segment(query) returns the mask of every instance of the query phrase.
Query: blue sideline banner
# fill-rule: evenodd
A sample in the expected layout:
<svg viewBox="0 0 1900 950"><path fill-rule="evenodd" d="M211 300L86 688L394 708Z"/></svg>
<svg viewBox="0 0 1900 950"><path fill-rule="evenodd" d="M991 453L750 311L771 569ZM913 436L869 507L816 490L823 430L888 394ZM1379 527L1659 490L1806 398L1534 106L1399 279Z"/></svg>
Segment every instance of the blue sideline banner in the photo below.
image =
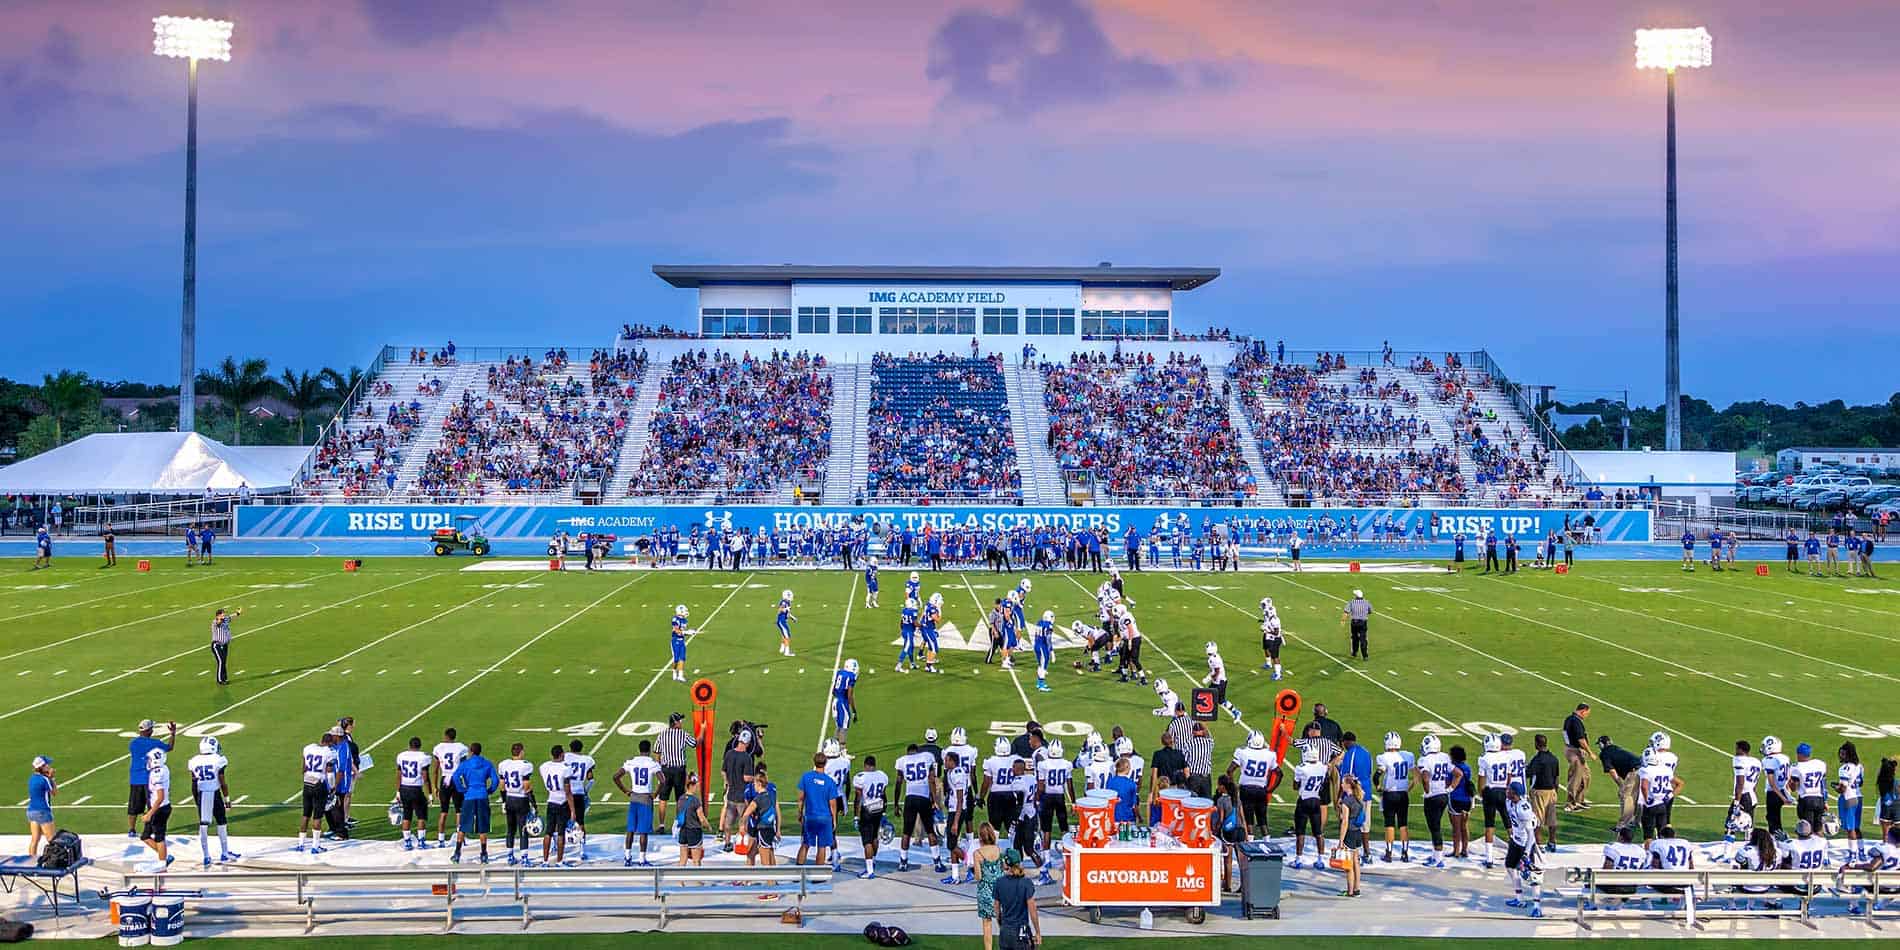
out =
<svg viewBox="0 0 1900 950"><path fill-rule="evenodd" d="M1389 517L1410 535L1413 525L1438 514L1440 539L1461 532L1478 540L1488 531L1530 539L1590 518L1606 542L1650 542L1652 517L1648 510L1570 509L1257 508L870 506L803 506L775 505L693 506L444 505L329 505L241 506L237 510L237 536L249 539L420 539L437 528L478 524L493 539L545 539L558 532L600 532L635 538L669 525L688 533L694 525L775 530L846 525L856 518L898 530L1010 530L1021 526L1104 527L1118 539L1131 527L1147 536L1160 518L1188 519L1189 524L1267 521L1293 527L1308 536L1328 516L1343 528L1354 516L1368 539L1373 522Z"/></svg>

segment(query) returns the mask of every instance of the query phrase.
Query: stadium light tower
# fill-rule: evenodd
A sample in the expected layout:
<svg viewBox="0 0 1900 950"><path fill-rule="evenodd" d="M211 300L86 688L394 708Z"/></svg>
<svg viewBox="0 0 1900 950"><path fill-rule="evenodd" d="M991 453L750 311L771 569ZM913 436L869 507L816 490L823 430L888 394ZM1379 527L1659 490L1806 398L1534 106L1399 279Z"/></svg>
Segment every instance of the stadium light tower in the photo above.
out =
<svg viewBox="0 0 1900 950"><path fill-rule="evenodd" d="M188 59L189 78L183 295L181 329L181 384L178 431L192 432L195 425L195 284L196 174L198 64L200 60L230 61L234 22L227 20L187 17L161 16L154 18L154 54L163 57Z"/></svg>
<svg viewBox="0 0 1900 950"><path fill-rule="evenodd" d="M1702 68L1712 65L1712 37L1705 27L1669 29L1640 29L1635 31L1636 63L1638 69L1663 69L1667 78L1666 137L1666 450L1681 450L1680 342L1679 338L1676 137L1676 71L1681 68Z"/></svg>

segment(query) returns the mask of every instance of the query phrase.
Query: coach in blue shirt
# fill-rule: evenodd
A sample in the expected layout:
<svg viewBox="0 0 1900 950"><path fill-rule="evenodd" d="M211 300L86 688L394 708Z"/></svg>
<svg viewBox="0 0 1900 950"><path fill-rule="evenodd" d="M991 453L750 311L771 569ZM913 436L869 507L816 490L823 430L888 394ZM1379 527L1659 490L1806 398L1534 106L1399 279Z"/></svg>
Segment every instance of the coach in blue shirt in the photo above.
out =
<svg viewBox="0 0 1900 950"><path fill-rule="evenodd" d="M494 765L482 755L482 744L477 742L470 744L470 755L456 768L452 782L457 791L462 793L463 801L459 814L458 834L451 861L459 863L463 843L468 835L478 835L480 846L480 859L484 864L488 861L487 846L490 823L489 797L499 786L498 776Z"/></svg>
<svg viewBox="0 0 1900 950"><path fill-rule="evenodd" d="M801 776L797 784L801 821L801 840L795 864L804 864L809 850L816 847L817 864L826 864L827 851L835 845L835 831L832 818L832 801L839 796L837 785L824 771L826 757L821 753L813 755L813 768Z"/></svg>
<svg viewBox="0 0 1900 950"><path fill-rule="evenodd" d="M1373 762L1371 752L1364 746L1356 742L1356 734L1347 730L1342 736L1342 750L1338 769L1340 776L1351 775L1357 778L1362 790L1372 788ZM1361 832L1370 827L1370 808L1363 810L1361 821ZM1362 835L1362 851L1369 855L1369 846L1365 843L1369 835Z"/></svg>
<svg viewBox="0 0 1900 950"><path fill-rule="evenodd" d="M148 786L149 775L148 754L155 749L162 749L169 753L176 742L177 726L175 722L168 723L169 735L168 740L162 741L154 738L155 721L145 718L139 723L136 737L131 740L128 746L129 764L129 793L127 809L128 837L138 838L137 820L149 809Z"/></svg>

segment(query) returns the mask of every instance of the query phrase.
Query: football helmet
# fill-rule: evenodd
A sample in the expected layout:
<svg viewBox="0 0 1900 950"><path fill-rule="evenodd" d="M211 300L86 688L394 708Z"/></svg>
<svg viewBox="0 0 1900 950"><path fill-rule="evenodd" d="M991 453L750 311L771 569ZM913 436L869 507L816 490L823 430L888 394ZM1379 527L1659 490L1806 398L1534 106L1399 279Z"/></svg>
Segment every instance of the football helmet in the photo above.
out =
<svg viewBox="0 0 1900 950"><path fill-rule="evenodd" d="M997 737L994 742L993 747L995 756L1002 756L1009 755L1011 751L1011 744L1008 739L1001 737Z"/></svg>
<svg viewBox="0 0 1900 950"><path fill-rule="evenodd" d="M782 590L781 596L782 600L789 602L793 600L794 596L793 591L789 589Z"/></svg>
<svg viewBox="0 0 1900 950"><path fill-rule="evenodd" d="M965 729L959 726L952 729L950 733L950 743L954 746L961 746L966 744L967 736Z"/></svg>
<svg viewBox="0 0 1900 950"><path fill-rule="evenodd" d="M1670 737L1664 732L1659 731L1652 733L1650 740L1650 747L1662 751L1668 751L1670 748Z"/></svg>
<svg viewBox="0 0 1900 950"><path fill-rule="evenodd" d="M1157 696L1163 695L1169 691L1167 683L1165 679L1157 677L1153 685L1153 690Z"/></svg>
<svg viewBox="0 0 1900 950"><path fill-rule="evenodd" d="M1097 731L1091 731L1088 736L1085 742L1085 748L1091 749L1104 747L1103 736Z"/></svg>
<svg viewBox="0 0 1900 950"><path fill-rule="evenodd" d="M1397 750L1401 748L1402 742L1401 735L1395 731L1388 731L1384 737L1384 746L1387 751Z"/></svg>
<svg viewBox="0 0 1900 950"><path fill-rule="evenodd" d="M847 658L844 662L843 666L845 671L855 674L859 671L859 662L854 658Z"/></svg>
<svg viewBox="0 0 1900 950"><path fill-rule="evenodd" d="M1042 621L1046 623L1053 623L1055 618L1053 610L1045 610L1042 616Z"/></svg>
<svg viewBox="0 0 1900 950"><path fill-rule="evenodd" d="M1020 580L1020 589L1025 592L1029 591L1033 589L1033 584L1031 578L1025 577Z"/></svg>
<svg viewBox="0 0 1900 950"><path fill-rule="evenodd" d="M1743 840L1749 837L1753 829L1753 822L1751 817L1738 806L1732 805L1727 818L1726 831L1729 836L1736 840Z"/></svg>
<svg viewBox="0 0 1900 950"><path fill-rule="evenodd" d="M399 826L403 820L403 807L400 801L390 803L387 812L388 821L391 826Z"/></svg>
<svg viewBox="0 0 1900 950"><path fill-rule="evenodd" d="M1763 738L1760 745L1763 755L1776 755L1781 753L1782 749L1781 742L1776 736L1768 735Z"/></svg>
<svg viewBox="0 0 1900 950"><path fill-rule="evenodd" d="M1257 731L1252 731L1247 738L1247 748L1255 750L1261 750L1266 748L1266 739L1264 735Z"/></svg>
<svg viewBox="0 0 1900 950"><path fill-rule="evenodd" d="M1125 735L1116 740L1115 747L1115 753L1118 755L1130 755L1134 754L1134 747L1131 739Z"/></svg>
<svg viewBox="0 0 1900 950"><path fill-rule="evenodd" d="M913 611L921 609L921 605L915 597L906 598L905 607Z"/></svg>
<svg viewBox="0 0 1900 950"><path fill-rule="evenodd" d="M931 605L941 607L943 603L943 595L939 592L935 592L929 596L928 601Z"/></svg>
<svg viewBox="0 0 1900 950"><path fill-rule="evenodd" d="M540 815L531 812L527 817L524 823L524 827L527 834L532 837L538 837L542 835L544 830L543 822Z"/></svg>
<svg viewBox="0 0 1900 950"><path fill-rule="evenodd" d="M911 571L909 575L909 581L919 581L920 577L919 573L915 571Z"/></svg>
<svg viewBox="0 0 1900 950"><path fill-rule="evenodd" d="M1063 745L1059 739L1052 739L1046 746L1048 756L1058 759L1064 759L1064 749Z"/></svg>
<svg viewBox="0 0 1900 950"><path fill-rule="evenodd" d="M688 605L680 604L675 606L674 616L680 618L687 618L689 615Z"/></svg>
<svg viewBox="0 0 1900 950"><path fill-rule="evenodd" d="M1825 837L1833 837L1839 834L1841 829L1841 823L1837 813L1828 810L1822 817L1820 832Z"/></svg>
<svg viewBox="0 0 1900 950"><path fill-rule="evenodd" d="M1440 751L1441 745L1440 739L1435 735L1427 734L1421 741L1421 754L1428 755L1436 754Z"/></svg>
<svg viewBox="0 0 1900 950"><path fill-rule="evenodd" d="M1110 755L1108 750L1105 746L1097 745L1091 750L1091 761L1098 764L1110 762Z"/></svg>
<svg viewBox="0 0 1900 950"><path fill-rule="evenodd" d="M1219 653L1218 645L1213 641L1207 641L1205 644L1205 654L1210 657L1217 656Z"/></svg>
<svg viewBox="0 0 1900 950"><path fill-rule="evenodd" d="M1309 765L1320 763L1319 749L1309 746L1302 751L1302 763Z"/></svg>
<svg viewBox="0 0 1900 950"><path fill-rule="evenodd" d="M1483 740L1483 747L1485 752L1497 752L1501 750L1502 744L1500 737L1495 734L1487 734Z"/></svg>
<svg viewBox="0 0 1900 950"><path fill-rule="evenodd" d="M220 744L217 738L210 736L206 736L201 739L199 745L199 750L201 754L208 755L216 755L221 753Z"/></svg>
<svg viewBox="0 0 1900 950"><path fill-rule="evenodd" d="M1263 612L1268 609L1273 607L1273 601L1271 596L1261 598L1259 605Z"/></svg>
<svg viewBox="0 0 1900 950"><path fill-rule="evenodd" d="M835 739L826 739L821 747L822 754L828 758L838 758L842 753L842 748L839 742Z"/></svg>
<svg viewBox="0 0 1900 950"><path fill-rule="evenodd" d="M1652 747L1645 750L1642 756L1642 762L1645 767L1654 767L1660 764L1660 758L1657 750Z"/></svg>
<svg viewBox="0 0 1900 950"><path fill-rule="evenodd" d="M167 761L166 751L162 748L154 748L148 752L146 762L147 769L158 769L164 767Z"/></svg>

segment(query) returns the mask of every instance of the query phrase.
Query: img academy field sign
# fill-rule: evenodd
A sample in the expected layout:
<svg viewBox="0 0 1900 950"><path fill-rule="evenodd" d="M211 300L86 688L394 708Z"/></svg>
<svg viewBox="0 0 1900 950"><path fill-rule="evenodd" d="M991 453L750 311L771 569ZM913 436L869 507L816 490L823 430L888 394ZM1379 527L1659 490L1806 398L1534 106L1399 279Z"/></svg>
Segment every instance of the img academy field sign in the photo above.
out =
<svg viewBox="0 0 1900 950"><path fill-rule="evenodd" d="M240 506L237 510L238 537L295 539L420 538L437 528L464 525L471 516L488 537L498 539L545 539L560 531L609 533L633 538L670 526L688 533L693 526L774 531L820 527L839 528L860 520L879 536L910 531L1008 531L1020 528L1105 529L1117 544L1131 527L1146 537L1161 519L1189 524L1263 521L1310 537L1324 516L1341 525L1356 517L1362 529L1386 517L1407 533L1437 512L1441 540L1459 532L1476 542L1488 532L1527 540L1590 519L1606 541L1650 541L1650 513L1645 510L1355 508L1351 509L1098 507L818 506L764 505L705 506L446 505L322 505Z"/></svg>

